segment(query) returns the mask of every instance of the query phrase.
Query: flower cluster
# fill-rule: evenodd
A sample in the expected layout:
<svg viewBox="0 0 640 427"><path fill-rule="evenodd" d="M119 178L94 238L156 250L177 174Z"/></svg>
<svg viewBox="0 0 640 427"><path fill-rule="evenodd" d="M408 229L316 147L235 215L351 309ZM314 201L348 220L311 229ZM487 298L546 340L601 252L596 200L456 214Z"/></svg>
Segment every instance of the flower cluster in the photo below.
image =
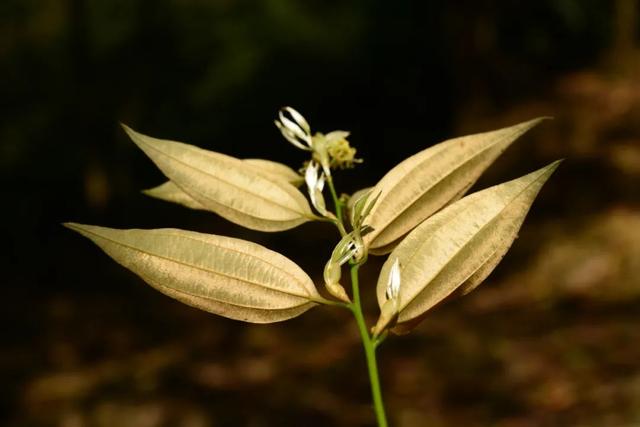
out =
<svg viewBox="0 0 640 427"><path fill-rule="evenodd" d="M311 204L320 215L342 225L341 220L337 221L336 216L326 208L323 192L326 181L332 186L331 169L342 168L350 168L363 160L355 158L356 149L350 146L348 140L349 132L337 130L325 134L318 132L312 135L310 126L306 119L297 111L290 107L284 107L279 112L278 117L275 121L276 125L286 139L297 148L311 152L311 158L305 162L301 172L304 176ZM342 228L343 237L334 250L324 269L324 277L327 290L335 297L345 302L350 303L349 297L339 282L341 277L341 267L348 262L361 263L366 259L366 251L361 236L368 231L362 224L363 219L367 216L375 200L371 204L366 205L370 192L353 198L354 202L350 207L352 231L348 233ZM337 205L346 203L336 200Z"/></svg>
<svg viewBox="0 0 640 427"><path fill-rule="evenodd" d="M301 114L291 107L283 107L279 112L278 119L274 120L276 125L286 139L295 146L300 149L312 152L312 160L320 164L325 175L330 178L332 168L351 168L357 163L363 162L355 157L356 153L356 149L350 146L348 140L349 132L338 130L325 134L318 132L312 135L310 126L307 121Z"/></svg>

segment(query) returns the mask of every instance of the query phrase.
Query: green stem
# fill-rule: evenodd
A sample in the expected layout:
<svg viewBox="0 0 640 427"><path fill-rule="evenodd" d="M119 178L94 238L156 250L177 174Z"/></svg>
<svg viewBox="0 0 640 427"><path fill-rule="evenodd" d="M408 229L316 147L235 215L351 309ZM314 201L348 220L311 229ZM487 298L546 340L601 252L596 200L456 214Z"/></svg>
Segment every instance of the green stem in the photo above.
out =
<svg viewBox="0 0 640 427"><path fill-rule="evenodd" d="M350 268L353 298L353 302L350 307L356 320L365 351L374 408L377 421L379 427L387 427L388 425L386 418L379 378L376 356L376 346L380 343L372 338L367 328L362 310L360 297L358 275L359 264L352 264Z"/></svg>
<svg viewBox="0 0 640 427"><path fill-rule="evenodd" d="M327 181L334 204L337 218L340 225L344 224L343 217L342 208L342 204L340 201L334 186L333 181L331 176L327 176Z"/></svg>
<svg viewBox="0 0 640 427"><path fill-rule="evenodd" d="M359 287L358 270L360 265L366 261L366 257L359 263L350 263L350 267L352 290L352 295L353 303L346 305L352 312L355 318L364 348L368 371L375 414L378 427L388 427L382 396L376 356L376 349L382 342L386 336L376 337L371 336L367 327L362 310ZM335 207L336 219L333 221L342 236L346 235L342 208L342 204L339 199L333 183L332 176L327 176L327 182Z"/></svg>

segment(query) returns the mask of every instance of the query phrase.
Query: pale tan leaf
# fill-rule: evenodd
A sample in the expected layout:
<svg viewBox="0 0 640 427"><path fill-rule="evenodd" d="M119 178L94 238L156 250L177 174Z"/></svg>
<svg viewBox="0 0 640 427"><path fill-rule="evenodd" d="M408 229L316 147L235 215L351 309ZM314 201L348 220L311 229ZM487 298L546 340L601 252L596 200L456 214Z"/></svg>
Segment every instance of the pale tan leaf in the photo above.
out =
<svg viewBox="0 0 640 427"><path fill-rule="evenodd" d="M297 316L315 305L326 301L319 295L310 278L300 267L284 256L252 242L226 237L173 229L142 230L138 229L122 230L96 226L68 223L66 226L90 239L116 261L138 275L156 289L180 301L209 312L233 319L256 323L267 323L281 321Z"/></svg>
<svg viewBox="0 0 640 427"><path fill-rule="evenodd" d="M191 209L208 210L203 205L182 190L176 185L170 181L168 181L158 186L150 189L143 190L143 194L162 200L180 204ZM302 177L293 170L284 164L273 161L262 159L244 159L243 162L250 165L255 168L257 172L265 174L270 177L298 186L303 181Z"/></svg>
<svg viewBox="0 0 640 427"><path fill-rule="evenodd" d="M242 159L245 163L255 167L258 171L271 176L276 179L280 179L295 186L301 185L304 181L302 176L294 170L285 164L274 161L264 159L253 158L249 159Z"/></svg>
<svg viewBox="0 0 640 427"><path fill-rule="evenodd" d="M179 204L192 209L207 210L203 205L194 199L188 194L183 191L171 181L168 181L160 185L143 191L142 192L147 195L162 200Z"/></svg>
<svg viewBox="0 0 640 427"><path fill-rule="evenodd" d="M474 288L489 275L510 247L531 205L542 186L560 163L554 162L546 167L519 178L470 195L452 204L419 225L393 250L381 271L377 287L377 295L380 308L386 301L385 294L389 270L397 258L400 264L402 279L398 298L399 306L398 323L401 325L419 317L458 288L467 292Z"/></svg>
<svg viewBox="0 0 640 427"><path fill-rule="evenodd" d="M263 231L279 231L289 229L315 218L304 195L292 185L267 173L258 172L258 168L242 160L182 143L148 137L123 126L130 137L177 187L206 209L214 212L233 222L252 229Z"/></svg>
<svg viewBox="0 0 640 427"><path fill-rule="evenodd" d="M373 189L373 194L381 193L380 198L371 212L366 223L374 229L364 240L369 247L369 252L373 254L389 253L402 237L427 218L445 206L461 197L476 181L484 171L513 141L544 119L539 118L498 130L460 137L437 144L406 159L387 173Z"/></svg>

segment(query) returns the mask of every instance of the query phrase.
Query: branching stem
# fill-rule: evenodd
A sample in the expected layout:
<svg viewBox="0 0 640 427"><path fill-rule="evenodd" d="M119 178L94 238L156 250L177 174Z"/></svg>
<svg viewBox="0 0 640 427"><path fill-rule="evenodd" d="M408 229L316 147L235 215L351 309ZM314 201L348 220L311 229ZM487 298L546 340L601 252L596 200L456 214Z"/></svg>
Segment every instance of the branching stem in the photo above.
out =
<svg viewBox="0 0 640 427"><path fill-rule="evenodd" d="M376 356L376 349L386 337L386 333L378 337L372 337L366 324L362 309L359 286L359 278L358 274L359 266L363 264L366 260L366 255L360 263L350 262L350 272L352 288L352 303L347 305L355 317L356 322L364 348L373 402L378 427L388 427L382 396ZM333 183L332 176L327 176L327 183L330 190L335 208L336 219L334 222L342 237L347 234L344 224L344 217L342 207L342 203L339 199Z"/></svg>

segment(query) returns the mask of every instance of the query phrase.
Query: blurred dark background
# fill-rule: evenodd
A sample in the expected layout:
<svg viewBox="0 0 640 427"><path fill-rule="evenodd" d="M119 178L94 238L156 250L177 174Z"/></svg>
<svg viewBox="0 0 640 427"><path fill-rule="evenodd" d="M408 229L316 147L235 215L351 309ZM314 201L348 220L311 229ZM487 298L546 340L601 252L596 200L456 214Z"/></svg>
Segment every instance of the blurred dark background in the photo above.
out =
<svg viewBox="0 0 640 427"><path fill-rule="evenodd" d="M639 38L640 6L636 0L441 1L143 0L4 0L0 4L0 174L3 182L2 335L0 360L0 422L7 426L115 427L301 426L367 426L373 423L366 372L357 333L348 313L319 307L290 322L267 326L245 325L186 307L150 289L87 241L59 226L65 220L124 228L175 227L251 239L290 256L320 282L321 269L336 238L325 224L308 224L277 235L247 231L212 214L193 211L145 197L139 191L163 182L162 175L120 130L118 121L153 136L183 141L234 156L274 159L298 168L305 156L283 140L272 121L279 107L290 104L305 114L316 131L351 130L351 142L366 161L356 169L337 173L337 186L346 193L372 184L401 159L449 137L489 130L541 115L555 116L518 141L485 175L476 189L514 178L563 156L566 160L542 191L510 254L482 287L467 297L442 304L412 335L389 339L381 349L381 367L387 405L393 426L640 426L640 61ZM364 290L371 294L381 260L374 258L364 271ZM369 294L366 308L373 322L378 310Z"/></svg>

